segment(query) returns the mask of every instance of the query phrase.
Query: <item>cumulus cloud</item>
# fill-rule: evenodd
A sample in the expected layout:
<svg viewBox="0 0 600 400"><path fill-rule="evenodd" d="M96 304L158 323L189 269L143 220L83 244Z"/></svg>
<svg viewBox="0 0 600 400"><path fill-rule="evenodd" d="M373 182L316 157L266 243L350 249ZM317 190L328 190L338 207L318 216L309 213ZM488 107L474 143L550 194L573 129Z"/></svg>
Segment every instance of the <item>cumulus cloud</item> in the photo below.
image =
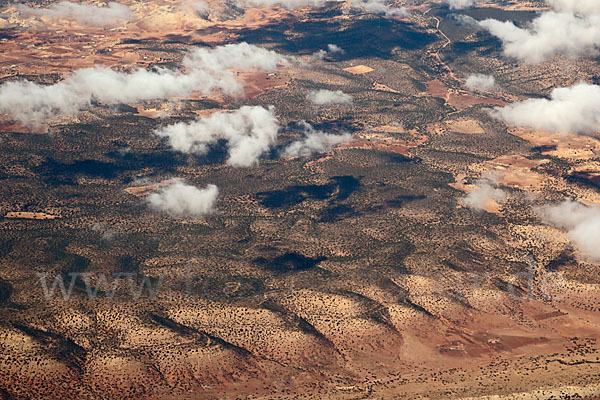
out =
<svg viewBox="0 0 600 400"><path fill-rule="evenodd" d="M103 103L129 103L155 99L186 96L195 91L207 94L217 90L232 96L239 96L243 94L243 85L236 78L232 69L243 70L275 70L279 64L287 64L290 60L275 52L244 43L221 46L213 49L200 48L187 53L183 61L185 72L159 68L153 71L138 69L130 73L118 72L105 67L97 67L78 70L60 82L52 85L42 85L28 81L16 81L8 82L0 86L0 112L8 113L14 119L30 127L35 127L58 114L74 114L90 105L93 100Z"/></svg>
<svg viewBox="0 0 600 400"><path fill-rule="evenodd" d="M462 9L472 7L475 2L475 0L447 0L447 1L449 5L450 9Z"/></svg>
<svg viewBox="0 0 600 400"><path fill-rule="evenodd" d="M185 183L180 180L178 180L170 184L161 188L147 196L146 201L150 208L176 216L200 216L210 214L215 211L215 204L219 193L217 186L211 184L202 190L196 187Z"/></svg>
<svg viewBox="0 0 600 400"><path fill-rule="evenodd" d="M345 52L343 49L338 46L334 44L328 44L327 49L326 51L322 49L318 51L313 54L313 57L320 60L327 56L329 56L337 54L344 54Z"/></svg>
<svg viewBox="0 0 600 400"><path fill-rule="evenodd" d="M315 105L345 104L352 104L352 97L349 95L344 93L340 90L334 91L322 89L318 91L310 91L307 96L308 100Z"/></svg>
<svg viewBox="0 0 600 400"><path fill-rule="evenodd" d="M463 204L470 208L478 210L483 210L488 202L493 201L499 203L503 203L506 199L506 192L496 187L496 182L489 179L479 179L476 183L477 189L471 192L463 198Z"/></svg>
<svg viewBox="0 0 600 400"><path fill-rule="evenodd" d="M354 8L358 8L363 10L368 13L381 14L387 16L404 16L408 15L408 11L403 7L397 7L391 6L387 0L352 0L352 4Z"/></svg>
<svg viewBox="0 0 600 400"><path fill-rule="evenodd" d="M336 53L340 54L344 54L345 52L343 49L338 46L334 44L328 44L328 52L331 53L336 54Z"/></svg>
<svg viewBox="0 0 600 400"><path fill-rule="evenodd" d="M596 0L545 0L554 10L562 12L570 12L585 15L596 14L600 13L600 1Z"/></svg>
<svg viewBox="0 0 600 400"><path fill-rule="evenodd" d="M160 137L168 138L168 142L173 149L186 153L205 154L211 144L215 144L220 140L227 140L228 158L227 163L235 167L249 167L258 163L259 158L275 144L279 128L279 122L274 114L274 106L268 109L258 106L245 106L235 111L218 112L206 117L201 118L189 123L178 123L157 129L154 133Z"/></svg>
<svg viewBox="0 0 600 400"><path fill-rule="evenodd" d="M528 127L553 132L576 133L580 134L597 135L600 131L600 86L584 83L580 83L571 87L554 89L551 93L550 99L530 99L494 109L492 115L511 125Z"/></svg>
<svg viewBox="0 0 600 400"><path fill-rule="evenodd" d="M600 206L587 206L571 200L567 200L558 205L541 207L538 211L544 221L567 231L569 237L577 246L584 255L593 261L600 261L600 248L599 244L600 232Z"/></svg>
<svg viewBox="0 0 600 400"><path fill-rule="evenodd" d="M294 142L287 146L283 152L283 156L288 158L299 157L306 157L316 153L319 153L331 150L338 145L352 141L352 135L348 133L344 133L339 135L329 134L319 130L314 129L311 125L303 121L301 123L304 131L304 135L302 139Z"/></svg>
<svg viewBox="0 0 600 400"><path fill-rule="evenodd" d="M565 0L549 0L548 2L555 9L544 13L535 19L525 28L518 27L511 21L502 22L494 19L486 19L477 24L487 30L493 35L498 37L503 43L505 55L525 62L538 63L546 60L559 53L572 57L588 54L596 54L600 44L600 2L587 0L583 1Z"/></svg>
<svg viewBox="0 0 600 400"><path fill-rule="evenodd" d="M495 89L495 79L492 75L476 74L472 74L467 78L466 83L466 87L472 90L476 89L485 91L489 91Z"/></svg>
<svg viewBox="0 0 600 400"><path fill-rule="evenodd" d="M234 68L240 70L251 70L255 69L266 70L275 70L279 64L287 65L290 61L288 58L273 51L269 50L242 42L243 43L225 45L211 49L198 48L188 53L182 64L193 72L199 70L208 71L222 80L226 78L233 78L233 73L226 71ZM239 83L236 88L242 88Z"/></svg>
<svg viewBox="0 0 600 400"><path fill-rule="evenodd" d="M479 21L472 17L467 15L457 14L451 14L450 17L455 20L461 25L466 26L477 31L482 29L481 25L480 27Z"/></svg>
<svg viewBox="0 0 600 400"><path fill-rule="evenodd" d="M239 0L238 3L243 6L264 6L271 7L276 6L285 8L290 9L307 6L320 7L324 6L327 0Z"/></svg>
<svg viewBox="0 0 600 400"><path fill-rule="evenodd" d="M95 5L81 4L65 1L53 4L47 8L29 7L21 4L17 5L17 9L21 14L31 16L45 17L53 19L69 19L74 20L81 24L97 26L114 26L121 22L129 20L133 15L131 11L127 6L114 2L110 2L104 7L100 7Z"/></svg>
<svg viewBox="0 0 600 400"><path fill-rule="evenodd" d="M203 1L187 1L187 2L182 3L181 8L185 10L186 9L191 10L197 14L198 15L203 16L207 16L210 12L210 8L208 4Z"/></svg>

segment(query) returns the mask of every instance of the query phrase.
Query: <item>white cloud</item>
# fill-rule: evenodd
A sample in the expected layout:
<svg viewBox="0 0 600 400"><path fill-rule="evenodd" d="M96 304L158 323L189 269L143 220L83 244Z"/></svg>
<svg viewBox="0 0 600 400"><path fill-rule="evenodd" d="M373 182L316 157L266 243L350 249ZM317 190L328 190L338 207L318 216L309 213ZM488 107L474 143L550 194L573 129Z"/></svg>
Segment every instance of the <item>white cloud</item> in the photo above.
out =
<svg viewBox="0 0 600 400"><path fill-rule="evenodd" d="M447 0L448 3L450 7L450 9L462 9L472 7L475 2L475 0Z"/></svg>
<svg viewBox="0 0 600 400"><path fill-rule="evenodd" d="M339 135L329 134L322 131L316 130L309 124L303 121L301 124L303 126L304 132L304 137L300 140L291 143L283 152L283 156L288 158L297 157L306 157L316 153L328 151L340 144L346 143L352 141L352 135L348 133L344 133Z"/></svg>
<svg viewBox="0 0 600 400"><path fill-rule="evenodd" d="M541 215L544 221L567 231L570 238L584 255L594 261L600 261L600 206L587 206L571 200L567 200L559 205L541 207L538 211Z"/></svg>
<svg viewBox="0 0 600 400"><path fill-rule="evenodd" d="M275 116L273 106L268 109L258 106L244 106L238 110L215 113L207 117L200 118L190 123L178 123L157 129L154 133L159 136L168 138L168 142L173 149L186 153L205 154L211 144L215 144L221 139L226 139L228 147L228 158L227 163L235 167L249 167L258 163L260 156L267 152L276 141L279 128L279 122Z"/></svg>
<svg viewBox="0 0 600 400"><path fill-rule="evenodd" d="M553 132L575 133L592 135L600 133L600 86L584 83L580 83L571 87L553 89L549 99L530 99L520 102L511 104L501 108L497 107L491 114L511 125L528 127Z"/></svg>
<svg viewBox="0 0 600 400"><path fill-rule="evenodd" d="M596 0L546 0L549 5L555 10L561 12L571 12L585 15L596 14L600 13L600 1Z"/></svg>
<svg viewBox="0 0 600 400"><path fill-rule="evenodd" d="M179 123L165 126L154 131L157 136L167 138L170 146L175 150L187 153L204 154L208 151L211 144L215 144L220 140L226 140L228 152L227 163L235 167L249 167L258 164L260 157L271 149L276 142L280 126L279 122L275 115L273 105L268 109L258 106L246 106L234 111L218 112L188 123ZM315 129L309 124L302 120L301 125L304 132L303 138L288 145L282 152L283 157L294 157L309 156L315 153L327 151L338 145L352 140L351 134L345 133L339 135L329 134Z"/></svg>
<svg viewBox="0 0 600 400"><path fill-rule="evenodd" d="M320 60L327 56L333 55L336 54L344 54L345 52L343 49L338 46L334 44L328 44L328 47L326 51L322 49L318 51L313 54L313 57Z"/></svg>
<svg viewBox="0 0 600 400"><path fill-rule="evenodd" d="M334 44L328 44L328 52L333 54L337 53L342 54L346 52L341 48L338 46Z"/></svg>
<svg viewBox="0 0 600 400"><path fill-rule="evenodd" d="M182 2L181 8L185 10L185 9L189 9L193 11L198 15L203 16L207 16L210 12L210 8L208 4L203 1L187 1L183 3Z"/></svg>
<svg viewBox="0 0 600 400"><path fill-rule="evenodd" d="M344 93L340 90L334 91L322 89L318 91L310 91L307 96L307 99L311 102L316 105L344 104L352 104L352 97L349 95Z"/></svg>
<svg viewBox="0 0 600 400"><path fill-rule="evenodd" d="M382 14L386 16L404 16L408 15L408 11L403 7L397 7L391 6L387 0L352 0L352 4L354 8L358 8L363 10L366 12L376 14Z"/></svg>
<svg viewBox="0 0 600 400"><path fill-rule="evenodd" d="M285 8L290 9L307 6L320 7L324 6L327 0L239 0L238 3L243 6L247 7L252 6L258 7L259 6L265 6L270 7L277 6Z"/></svg>
<svg viewBox="0 0 600 400"><path fill-rule="evenodd" d="M466 87L472 90L477 89L485 91L489 91L495 89L495 79L492 75L476 74L472 74L467 78L466 83Z"/></svg>
<svg viewBox="0 0 600 400"><path fill-rule="evenodd" d="M496 187L496 182L488 179L480 179L475 183L478 188L468 194L463 199L463 204L470 208L478 210L483 210L488 202L493 201L499 203L503 203L506 199L506 192Z"/></svg>
<svg viewBox="0 0 600 400"><path fill-rule="evenodd" d="M290 59L271 50L269 50L242 42L243 43L225 45L211 49L198 48L188 53L182 63L192 71L200 69L211 72L220 77L229 76L233 77L233 74L226 71L233 68L243 70L261 69L262 70L275 70L279 64L288 64Z"/></svg>
<svg viewBox="0 0 600 400"><path fill-rule="evenodd" d="M17 10L21 13L25 15L43 17L54 19L71 19L76 21L81 24L99 26L114 26L121 22L129 20L132 16L132 12L127 6L114 2L109 2L105 7L99 7L95 5L81 4L65 1L53 4L47 8L28 7L21 4L17 5Z"/></svg>
<svg viewBox="0 0 600 400"><path fill-rule="evenodd" d="M461 14L451 14L449 17L455 20L461 25L466 26L472 29L476 30L480 30L482 29L479 23L479 21L470 16Z"/></svg>
<svg viewBox="0 0 600 400"><path fill-rule="evenodd" d="M118 72L105 67L97 67L78 70L60 82L53 85L42 85L27 81L11 81L0 86L0 112L8 113L14 119L30 127L35 127L58 114L74 114L90 105L93 100L105 103L129 103L155 99L166 99L172 97L186 96L195 91L207 94L217 90L232 96L239 96L243 94L243 85L236 78L232 69L243 70L275 70L279 64L287 64L289 60L276 52L243 43L222 46L212 49L199 48L187 53L183 61L185 72L166 69L158 69L154 71L138 69L130 73Z"/></svg>
<svg viewBox="0 0 600 400"><path fill-rule="evenodd" d="M549 0L550 5L556 9L544 13L532 21L528 27L522 28L518 27L511 21L502 22L494 19L487 19L477 23L481 27L486 29L493 35L498 37L503 43L505 55L525 62L538 63L546 60L560 53L572 57L597 53L600 45L600 2L596 0Z"/></svg>
<svg viewBox="0 0 600 400"><path fill-rule="evenodd" d="M202 190L196 187L177 180L171 184L161 188L147 196L146 201L150 208L176 216L200 216L210 214L215 211L215 204L219 193L217 186L211 184Z"/></svg>

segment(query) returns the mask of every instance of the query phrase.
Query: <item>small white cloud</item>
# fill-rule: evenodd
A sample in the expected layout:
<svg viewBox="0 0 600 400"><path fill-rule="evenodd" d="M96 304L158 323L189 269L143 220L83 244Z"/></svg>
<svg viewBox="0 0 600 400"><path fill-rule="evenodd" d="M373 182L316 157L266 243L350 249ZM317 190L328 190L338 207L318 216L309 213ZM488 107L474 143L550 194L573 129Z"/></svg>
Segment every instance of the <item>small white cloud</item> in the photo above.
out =
<svg viewBox="0 0 600 400"><path fill-rule="evenodd" d="M559 228L566 230L570 238L577 246L584 256L593 261L600 261L600 207L596 205L591 206L587 206L571 200L567 200L558 205L541 207L538 211L545 222L554 225Z"/></svg>
<svg viewBox="0 0 600 400"><path fill-rule="evenodd" d="M279 122L274 114L274 106L268 109L258 106L245 106L235 111L217 112L207 117L203 117L189 123L178 123L157 129L154 133L158 136L168 138L169 145L175 150L186 153L205 154L211 144L215 144L221 139L227 140L228 156L227 163L235 167L249 167L257 164L261 156L270 149L276 141L279 128Z"/></svg>
<svg viewBox="0 0 600 400"><path fill-rule="evenodd" d="M483 28L479 25L479 21L470 16L466 15L458 14L451 14L450 17L455 20L456 20L458 24L469 27L470 28L476 30L480 30Z"/></svg>
<svg viewBox="0 0 600 400"><path fill-rule="evenodd" d="M314 53L313 57L320 60L327 56L330 56L336 54L344 54L345 52L343 49L338 46L334 44L328 44L327 50L320 50Z"/></svg>
<svg viewBox="0 0 600 400"><path fill-rule="evenodd" d="M472 74L467 78L466 83L466 87L472 90L476 89L484 91L492 91L495 87L495 79L492 75L476 74Z"/></svg>
<svg viewBox="0 0 600 400"><path fill-rule="evenodd" d="M326 57L328 53L327 52L326 50L318 50L313 54L313 58L317 60L321 60L325 57Z"/></svg>
<svg viewBox="0 0 600 400"><path fill-rule="evenodd" d="M354 8L361 9L367 13L380 14L387 16L404 16L408 15L408 11L403 7L395 7L389 4L388 0L352 0L352 4Z"/></svg>
<svg viewBox="0 0 600 400"><path fill-rule="evenodd" d="M217 186L211 184L202 190L178 180L169 185L163 187L147 196L146 201L150 208L176 216L200 216L210 214L215 211L215 204L219 193Z"/></svg>
<svg viewBox="0 0 600 400"><path fill-rule="evenodd" d="M338 46L334 44L328 44L328 52L333 54L337 53L342 54L346 52L341 48Z"/></svg>
<svg viewBox="0 0 600 400"><path fill-rule="evenodd" d="M352 135L348 133L344 133L339 135L329 134L319 130L315 130L312 126L304 121L300 122L303 127L304 133L304 137L300 140L291 143L283 152L283 156L288 158L299 157L307 157L316 153L320 153L331 150L338 145L352 141Z"/></svg>
<svg viewBox="0 0 600 400"><path fill-rule="evenodd" d="M75 3L68 1L62 1L45 8L29 7L21 4L17 5L17 10L23 15L43 17L54 19L69 19L74 20L81 24L97 26L114 26L121 22L130 20L133 15L131 11L127 6L114 2L109 2L105 7L100 7L93 5Z"/></svg>
<svg viewBox="0 0 600 400"><path fill-rule="evenodd" d="M583 15L600 14L600 1L594 0L545 0L554 10L562 12L570 12Z"/></svg>
<svg viewBox="0 0 600 400"><path fill-rule="evenodd" d="M196 14L201 16L205 16L209 15L210 11L210 8L208 4L203 1L187 1L183 3L182 2L181 8L185 10L191 10L196 13Z"/></svg>
<svg viewBox="0 0 600 400"><path fill-rule="evenodd" d="M463 198L463 204L470 208L478 210L483 210L490 201L494 201L498 203L502 203L506 201L506 192L496 187L496 183L492 180L488 179L479 179L475 184L478 188Z"/></svg>
<svg viewBox="0 0 600 400"><path fill-rule="evenodd" d="M449 5L450 9L463 9L468 8L474 5L475 1L476 0L447 0L447 1Z"/></svg>
<svg viewBox="0 0 600 400"><path fill-rule="evenodd" d="M307 96L307 99L311 102L316 105L344 104L352 104L352 98L350 95L346 94L339 90L336 91L326 90L323 89L318 91L310 91Z"/></svg>
<svg viewBox="0 0 600 400"><path fill-rule="evenodd" d="M553 132L574 133L596 135L600 132L600 86L585 83L581 83L571 87L554 89L551 94L549 99L530 99L494 109L492 115L511 125L533 128Z"/></svg>
<svg viewBox="0 0 600 400"><path fill-rule="evenodd" d="M238 4L244 7L253 7L261 6L272 7L276 6L281 7L288 9L292 9L307 6L320 7L325 6L326 0L238 0Z"/></svg>

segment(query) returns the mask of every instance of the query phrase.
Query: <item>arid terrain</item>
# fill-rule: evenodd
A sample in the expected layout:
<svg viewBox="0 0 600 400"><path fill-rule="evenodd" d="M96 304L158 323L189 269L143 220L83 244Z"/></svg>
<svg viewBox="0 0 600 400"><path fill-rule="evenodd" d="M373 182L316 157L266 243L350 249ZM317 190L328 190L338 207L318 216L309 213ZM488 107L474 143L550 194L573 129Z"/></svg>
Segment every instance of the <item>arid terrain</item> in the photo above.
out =
<svg viewBox="0 0 600 400"><path fill-rule="evenodd" d="M529 99L550 99L552 89L600 80L599 58L592 54L575 57L559 55L539 63L520 63L503 54L503 42L488 32L460 22L457 13L478 20L495 18L526 23L549 8L543 1L492 1L463 10L450 9L444 1L397 1L406 13L375 14L342 0L293 8L206 1L207 11L189 10L191 2L122 0L132 13L129 19L110 26L92 26L75 19L28 15L14 3L0 2L0 330L0 399L210 399L214 398L471 399L600 399L600 264L593 251L600 246L597 224L583 234L550 207L574 199L570 214L600 206L600 132L560 132L508 121L499 110ZM215 86L109 102L95 92L69 112L57 100L40 124L21 118L30 103L16 99L3 108L3 85L23 80L58 89L77 70L102 66L122 74L118 92L136 91L123 77L142 71L183 80L193 75L189 54L244 42L279 56L271 68L220 59L226 71L209 71ZM260 108L277 120L276 136L252 163L233 158L245 142L229 130L212 127L237 111ZM185 202L198 189L213 185L219 188L209 209ZM471 85L466 78L477 73L493 75L496 83L487 88ZM40 90L29 114L39 116L50 93ZM162 196L174 187L183 188L177 204ZM195 120L199 125L186 137L174 135ZM51 7L52 1L18 2L31 7ZM207 141L201 136L212 129L221 133ZM241 91L231 94L226 85L240 84ZM240 120L259 124L257 113Z"/></svg>

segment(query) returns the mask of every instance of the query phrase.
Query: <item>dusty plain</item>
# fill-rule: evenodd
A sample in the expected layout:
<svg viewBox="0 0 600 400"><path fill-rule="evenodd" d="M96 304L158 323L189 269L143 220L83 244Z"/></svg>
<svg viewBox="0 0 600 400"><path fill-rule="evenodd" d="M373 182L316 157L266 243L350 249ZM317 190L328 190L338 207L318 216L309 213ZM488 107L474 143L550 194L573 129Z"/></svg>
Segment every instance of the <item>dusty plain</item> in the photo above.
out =
<svg viewBox="0 0 600 400"><path fill-rule="evenodd" d="M501 56L500 44L486 33L465 31L438 1L412 6L409 17L391 18L348 12L346 2L333 2L324 9L236 8L229 2L208 2L213 10L207 19L182 12L175 1L155 0L143 2L123 1L143 17L118 28L90 28L71 23L21 18L8 4L1 13L7 25L0 31L0 80L25 79L52 84L74 70L99 64L122 70L160 66L179 68L185 49L244 41L284 53L305 62L280 69L273 75L252 72L243 76L247 96L233 99L220 94L116 106L95 104L77 115L57 118L39 132L31 132L2 115L0 129L0 399L171 399L230 398L567 399L600 397L600 266L583 259L564 232L541 222L534 207L572 195L589 204L600 204L600 141L591 137L573 137L505 126L488 113L488 109L586 79L598 79L595 61L559 59L548 65L521 67ZM176 153L149 132L167 121L183 120L245 105L273 104L284 125L279 139L282 145L300 135L293 125L303 119L324 130L352 132L354 140L326 154L300 159L266 158L250 170L228 167L218 149L204 157ZM143 197L178 177L200 186L219 181L218 213L200 218L173 217L148 210ZM467 209L460 200L490 173L508 194L508 200L488 212ZM341 90L353 96L353 104L318 107L307 103L306 92L317 89ZM63 277L67 288L74 273L86 273L73 282L73 296L45 298L39 276ZM464 76L479 71L495 72L500 89L490 94L465 89ZM529 20L540 3L512 1L500 11L516 19ZM312 55L332 43L346 52L316 60ZM140 291L133 299L125 276L133 279ZM91 300L82 278L98 290ZM117 288L111 296L106 284Z"/></svg>

